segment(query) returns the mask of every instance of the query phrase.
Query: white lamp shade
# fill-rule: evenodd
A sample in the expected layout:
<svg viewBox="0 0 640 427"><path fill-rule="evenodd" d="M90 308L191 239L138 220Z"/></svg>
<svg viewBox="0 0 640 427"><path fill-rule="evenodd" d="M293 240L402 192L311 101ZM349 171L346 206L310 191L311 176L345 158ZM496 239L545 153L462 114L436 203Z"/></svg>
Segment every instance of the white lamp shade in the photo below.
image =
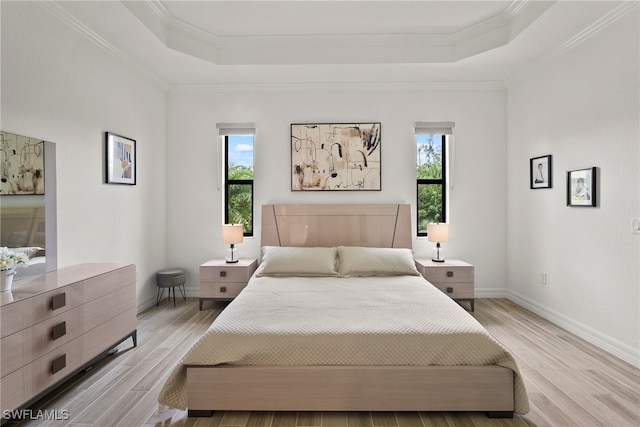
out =
<svg viewBox="0 0 640 427"><path fill-rule="evenodd" d="M242 224L224 224L222 231L222 239L223 243L228 244L237 244L243 242L243 228Z"/></svg>
<svg viewBox="0 0 640 427"><path fill-rule="evenodd" d="M448 224L442 223L427 223L427 229L428 241L433 242L445 242L449 241L449 229Z"/></svg>

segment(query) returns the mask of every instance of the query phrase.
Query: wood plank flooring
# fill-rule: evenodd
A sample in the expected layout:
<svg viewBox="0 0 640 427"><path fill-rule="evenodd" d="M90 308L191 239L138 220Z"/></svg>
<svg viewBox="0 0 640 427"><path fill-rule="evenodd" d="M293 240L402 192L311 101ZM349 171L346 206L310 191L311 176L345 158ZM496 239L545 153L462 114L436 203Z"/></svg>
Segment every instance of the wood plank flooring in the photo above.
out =
<svg viewBox="0 0 640 427"><path fill-rule="evenodd" d="M131 339L119 346L119 353L107 357L92 369L75 377L33 406L33 414L40 410L59 415L60 420L35 420L7 423L12 426L66 426L173 427L177 426L220 427L444 427L460 426L479 427L499 426L504 427L580 426L635 427L640 425L640 373L638 369L616 358L530 312L505 299L476 299L475 317L514 354L525 380L531 405L530 413L510 419L488 419L484 413L462 412L217 412L210 418L188 418L186 412L159 407L156 399L164 380L173 366L205 330L224 307L224 303L207 303L205 310L199 312L196 298L178 302L177 308L165 301L140 315L138 321L138 347L132 348Z"/></svg>

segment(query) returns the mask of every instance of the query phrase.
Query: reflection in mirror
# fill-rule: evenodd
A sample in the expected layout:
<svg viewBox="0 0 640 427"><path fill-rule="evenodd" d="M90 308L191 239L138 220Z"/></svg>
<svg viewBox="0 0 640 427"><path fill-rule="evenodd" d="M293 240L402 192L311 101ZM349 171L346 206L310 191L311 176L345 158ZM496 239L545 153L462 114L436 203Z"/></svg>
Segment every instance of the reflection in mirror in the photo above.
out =
<svg viewBox="0 0 640 427"><path fill-rule="evenodd" d="M29 266L17 268L14 280L55 270L57 266L56 199L55 172L55 144L37 139L0 131L0 246L7 247L26 254L29 258Z"/></svg>

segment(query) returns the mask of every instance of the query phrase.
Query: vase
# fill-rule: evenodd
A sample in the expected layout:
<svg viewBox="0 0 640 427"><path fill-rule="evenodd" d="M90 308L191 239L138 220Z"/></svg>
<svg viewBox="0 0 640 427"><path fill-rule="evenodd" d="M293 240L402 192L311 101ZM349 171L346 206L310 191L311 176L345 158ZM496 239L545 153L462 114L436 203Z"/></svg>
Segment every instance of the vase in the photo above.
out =
<svg viewBox="0 0 640 427"><path fill-rule="evenodd" d="M7 270L1 270L0 273L0 292L10 290L12 286L13 278L15 274L15 269L9 269Z"/></svg>

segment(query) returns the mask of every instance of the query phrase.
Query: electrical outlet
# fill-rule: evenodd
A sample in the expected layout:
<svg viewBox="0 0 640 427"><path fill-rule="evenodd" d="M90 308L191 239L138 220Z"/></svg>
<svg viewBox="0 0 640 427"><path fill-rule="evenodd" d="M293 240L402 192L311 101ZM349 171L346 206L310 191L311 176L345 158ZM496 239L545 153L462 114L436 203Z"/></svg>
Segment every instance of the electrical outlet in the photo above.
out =
<svg viewBox="0 0 640 427"><path fill-rule="evenodd" d="M544 273L544 272L540 274L540 283L544 285L548 284L547 283L547 273Z"/></svg>

